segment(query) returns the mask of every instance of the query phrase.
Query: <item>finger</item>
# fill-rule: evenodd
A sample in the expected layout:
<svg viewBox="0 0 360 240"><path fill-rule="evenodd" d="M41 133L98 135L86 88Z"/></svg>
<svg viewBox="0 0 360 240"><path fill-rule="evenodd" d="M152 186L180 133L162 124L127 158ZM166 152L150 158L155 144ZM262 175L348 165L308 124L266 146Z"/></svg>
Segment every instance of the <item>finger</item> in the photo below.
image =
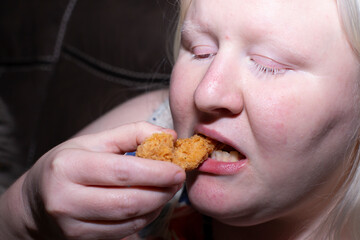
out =
<svg viewBox="0 0 360 240"><path fill-rule="evenodd" d="M83 150L69 150L61 152L63 156L58 157L60 164L55 159L52 169L62 174L66 171L66 177L72 182L83 185L104 186L111 186L115 187L128 186L151 186L164 187L177 185L184 182L186 177L185 171L177 165L167 162L139 158L137 157L120 155L109 153L90 152ZM69 160L61 161L61 159L67 159L66 154L72 159Z"/></svg>
<svg viewBox="0 0 360 240"><path fill-rule="evenodd" d="M135 233L142 229L156 218L160 214L161 210L161 209L143 216L125 220L123 221L89 221L77 220L73 219L64 221L60 223L65 234L68 239L85 240L110 239L122 239L125 237Z"/></svg>
<svg viewBox="0 0 360 240"><path fill-rule="evenodd" d="M101 152L108 152L124 154L126 152L134 151L138 145L142 143L145 139L147 137L154 133L159 132L167 132L173 135L176 140L176 134L173 130L167 129L145 122L139 122L135 123L127 124L116 128L108 130L95 134L81 136L73 140L84 146L88 149L92 151Z"/></svg>
<svg viewBox="0 0 360 240"><path fill-rule="evenodd" d="M122 221L128 219L139 217L149 214L163 207L175 194L179 189L178 187L158 188L145 189L135 188L111 189L87 187L74 194L73 200L76 195L76 201L70 204L71 208L70 214L72 214L74 218L81 220L102 221Z"/></svg>

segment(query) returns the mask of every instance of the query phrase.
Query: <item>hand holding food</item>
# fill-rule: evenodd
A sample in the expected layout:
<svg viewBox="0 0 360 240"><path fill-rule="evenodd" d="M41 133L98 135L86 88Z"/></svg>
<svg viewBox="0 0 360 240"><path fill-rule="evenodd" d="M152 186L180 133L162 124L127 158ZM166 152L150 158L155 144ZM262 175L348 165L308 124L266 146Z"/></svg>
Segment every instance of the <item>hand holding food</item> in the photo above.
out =
<svg viewBox="0 0 360 240"><path fill-rule="evenodd" d="M135 157L123 155L125 152L134 151L140 142L144 141L145 137L155 132L163 131L163 129L147 123L137 123L123 126L96 134L81 136L70 140L56 147L43 156L22 178L22 198L28 210L27 227L37 239L119 239L138 231L156 218L164 205L168 202L181 187L185 178L185 172L177 166Z"/></svg>

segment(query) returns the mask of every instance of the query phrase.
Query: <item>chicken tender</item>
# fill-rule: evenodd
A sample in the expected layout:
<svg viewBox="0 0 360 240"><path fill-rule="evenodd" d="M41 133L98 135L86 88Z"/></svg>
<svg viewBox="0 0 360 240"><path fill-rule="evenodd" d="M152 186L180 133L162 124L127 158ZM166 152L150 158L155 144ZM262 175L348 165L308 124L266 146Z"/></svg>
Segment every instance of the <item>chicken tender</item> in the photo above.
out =
<svg viewBox="0 0 360 240"><path fill-rule="evenodd" d="M171 162L173 158L174 154L174 139L172 135L171 134L161 133L155 133L145 140L142 144L137 147L136 156L143 158L146 158L156 160L167 161Z"/></svg>
<svg viewBox="0 0 360 240"><path fill-rule="evenodd" d="M141 145L139 145L136 152L136 156L144 158L173 162L188 171L197 168L203 161L207 159L210 153L215 150L217 144L215 141L203 136L199 135L195 135L190 138L174 140L171 134L163 133L155 133L144 141Z"/></svg>

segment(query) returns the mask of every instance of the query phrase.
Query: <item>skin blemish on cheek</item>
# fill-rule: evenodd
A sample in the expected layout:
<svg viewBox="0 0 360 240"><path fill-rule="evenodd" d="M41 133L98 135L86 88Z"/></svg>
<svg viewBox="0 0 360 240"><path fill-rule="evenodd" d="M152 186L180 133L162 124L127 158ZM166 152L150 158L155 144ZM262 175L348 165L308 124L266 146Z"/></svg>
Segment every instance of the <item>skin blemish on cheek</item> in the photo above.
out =
<svg viewBox="0 0 360 240"><path fill-rule="evenodd" d="M271 127L271 128L273 132L274 139L275 139L277 143L284 145L287 143L287 131L285 126L283 122L275 122Z"/></svg>
<svg viewBox="0 0 360 240"><path fill-rule="evenodd" d="M288 120L294 118L292 110L293 106L290 99L275 98L269 97L263 100L263 104L259 105L262 106L253 113L260 118L255 118L260 121L253 125L255 131L258 135L258 139L266 140L267 143L270 144L268 147L273 149L273 145L285 145L288 143L289 125L287 124ZM259 131L256 130L259 128Z"/></svg>

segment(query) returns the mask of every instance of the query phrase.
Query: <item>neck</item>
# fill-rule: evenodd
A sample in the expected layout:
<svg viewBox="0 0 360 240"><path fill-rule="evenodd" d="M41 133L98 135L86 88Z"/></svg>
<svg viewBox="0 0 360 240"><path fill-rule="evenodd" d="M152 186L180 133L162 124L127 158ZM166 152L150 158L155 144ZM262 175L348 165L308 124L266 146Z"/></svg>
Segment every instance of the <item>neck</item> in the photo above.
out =
<svg viewBox="0 0 360 240"><path fill-rule="evenodd" d="M326 220L328 217L330 212L334 207L338 198L343 194L340 190L344 187L342 184L344 179L339 179L335 177L327 181L333 183L326 185L325 184L311 194L307 199L303 199L302 203L295 208L275 219L257 225L244 227L231 226L214 220L213 223L213 236L215 240L219 239L236 239L255 240L259 239L280 240L305 240L303 239L311 240L316 239L316 237L312 237L317 229L317 234L327 234L327 232L320 232L325 229L318 229ZM341 233L341 239L351 239L346 234L344 229ZM339 176L340 173L338 172L335 176Z"/></svg>
<svg viewBox="0 0 360 240"><path fill-rule="evenodd" d="M226 239L230 240L235 239L255 240L260 239L278 240L301 239L305 237L304 229L299 229L287 223L283 222L279 220L272 221L254 226L242 227L237 227L231 226L215 221L214 220L213 227L214 230L213 235L215 240Z"/></svg>

